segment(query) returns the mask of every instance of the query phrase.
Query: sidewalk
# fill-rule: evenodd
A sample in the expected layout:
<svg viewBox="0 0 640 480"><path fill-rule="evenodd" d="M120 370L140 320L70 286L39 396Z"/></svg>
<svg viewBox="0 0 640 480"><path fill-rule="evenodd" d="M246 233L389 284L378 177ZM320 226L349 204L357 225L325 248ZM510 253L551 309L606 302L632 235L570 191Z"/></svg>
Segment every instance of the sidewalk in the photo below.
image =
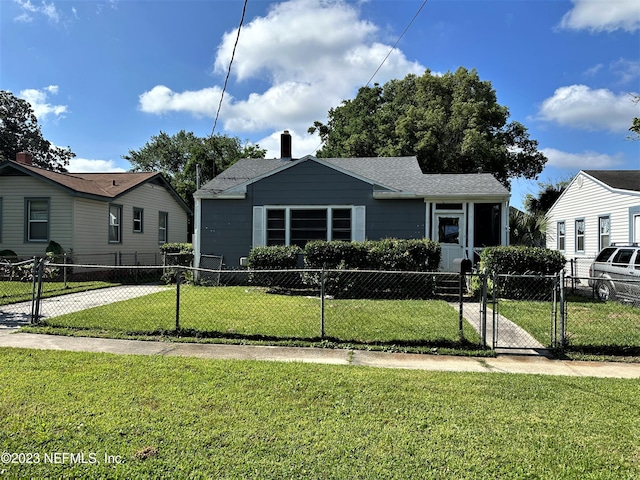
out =
<svg viewBox="0 0 640 480"><path fill-rule="evenodd" d="M499 355L495 358L392 353L352 350L287 347L180 343L75 337L22 333L16 328L0 328L0 347L31 348L35 349L95 352L118 354L153 355L192 357L207 359L234 359L329 364L349 366L361 366L456 372L483 372L575 376L612 377L617 378L640 378L640 364L553 360L543 356L517 355Z"/></svg>

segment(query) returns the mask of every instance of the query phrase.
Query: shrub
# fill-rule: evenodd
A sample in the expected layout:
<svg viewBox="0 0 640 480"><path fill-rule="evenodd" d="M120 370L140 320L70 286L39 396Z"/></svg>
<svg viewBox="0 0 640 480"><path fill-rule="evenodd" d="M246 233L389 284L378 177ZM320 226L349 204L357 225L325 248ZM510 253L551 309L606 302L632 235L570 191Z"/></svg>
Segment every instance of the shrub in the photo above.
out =
<svg viewBox="0 0 640 480"><path fill-rule="evenodd" d="M541 247L513 246L500 246L498 247L490 247L483 250L480 257L480 269L486 269L490 274L501 275L507 275L499 277L497 295L506 298L531 299L549 296L553 283L552 279L543 277L556 275L564 268L566 260L562 252ZM479 282L473 282L473 289L477 294ZM493 291L493 282L489 282L490 290ZM531 274L541 278L530 278Z"/></svg>
<svg viewBox="0 0 640 480"><path fill-rule="evenodd" d="M193 259L194 255L193 251L193 247L191 243L166 243L160 246L164 261L164 266L176 266L191 267L193 264ZM176 283L176 274L175 269L166 269L161 278L165 283ZM192 272L185 272L185 276L183 278L187 281L191 281L193 276Z"/></svg>
<svg viewBox="0 0 640 480"><path fill-rule="evenodd" d="M309 268L323 268L333 270L365 270L422 271L436 270L440 260L440 245L428 239L415 240L385 239L379 241L355 242L333 241L319 241L309 242L305 248L305 266ZM344 274L340 272L330 272L325 275L325 289L328 294L338 297L411 298L422 297L433 294L433 281L423 275L418 279L405 275L379 275L375 281L368 284L362 281L362 275ZM320 274L306 274L304 278L307 284L317 286L320 282Z"/></svg>
<svg viewBox="0 0 640 480"><path fill-rule="evenodd" d="M281 270L295 269L298 265L298 257L303 251L296 245L292 246L269 246L252 248L247 260L248 267L252 270ZM299 275L289 275L279 272L259 273L251 271L249 275L249 281L251 284L271 287L300 287Z"/></svg>

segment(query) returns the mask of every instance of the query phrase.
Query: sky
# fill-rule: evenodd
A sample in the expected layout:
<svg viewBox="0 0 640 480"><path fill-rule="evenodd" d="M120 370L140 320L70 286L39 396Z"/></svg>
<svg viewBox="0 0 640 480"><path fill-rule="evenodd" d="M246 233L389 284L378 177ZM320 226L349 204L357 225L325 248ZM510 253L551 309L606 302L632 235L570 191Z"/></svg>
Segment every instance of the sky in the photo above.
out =
<svg viewBox="0 0 640 480"><path fill-rule="evenodd" d="M630 140L632 119L640 116L640 104L634 103L632 93L640 94L640 0L288 0L282 1L248 0L239 36L244 0L110 0L98 1L0 0L0 87L31 103L44 137L57 146L68 147L77 155L68 168L70 172L126 171L132 166L121 157L141 148L161 131L172 135L184 129L204 138L212 133L232 136L267 149L267 158L279 157L280 134L285 129L292 133L294 158L314 153L320 146L319 138L306 133L316 120L326 123L329 110L354 97L360 87L416 74L453 72L458 68L476 69L480 79L491 82L500 104L509 108L511 121L523 123L549 161L537 180L513 180L511 204L521 209L525 194L537 195L540 184L568 180L583 169L640 169L640 140Z"/></svg>

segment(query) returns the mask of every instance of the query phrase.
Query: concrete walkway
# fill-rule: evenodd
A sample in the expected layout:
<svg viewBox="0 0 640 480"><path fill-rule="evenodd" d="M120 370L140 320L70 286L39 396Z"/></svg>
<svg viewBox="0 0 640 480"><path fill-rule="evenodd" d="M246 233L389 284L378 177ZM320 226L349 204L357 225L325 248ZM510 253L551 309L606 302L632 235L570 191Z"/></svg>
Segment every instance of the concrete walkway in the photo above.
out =
<svg viewBox="0 0 640 480"><path fill-rule="evenodd" d="M513 350L513 353L533 355L547 355L547 349L525 330L502 315L497 314L497 329L494 333L493 312L489 307L486 316L486 332L485 345L490 348L494 348L494 339L496 350ZM465 302L463 305L463 317L476 331L482 338L481 307L480 302ZM450 306L459 311L459 303L450 303Z"/></svg>
<svg viewBox="0 0 640 480"><path fill-rule="evenodd" d="M97 352L117 354L152 355L191 357L206 359L231 359L311 363L351 366L361 366L454 372L505 373L626 378L640 378L640 364L554 360L541 356L519 355L500 355L496 358L480 358L442 355L410 354L349 350L288 347L179 343L76 337L22 333L16 328L0 328L0 347L29 348L44 350L56 350Z"/></svg>

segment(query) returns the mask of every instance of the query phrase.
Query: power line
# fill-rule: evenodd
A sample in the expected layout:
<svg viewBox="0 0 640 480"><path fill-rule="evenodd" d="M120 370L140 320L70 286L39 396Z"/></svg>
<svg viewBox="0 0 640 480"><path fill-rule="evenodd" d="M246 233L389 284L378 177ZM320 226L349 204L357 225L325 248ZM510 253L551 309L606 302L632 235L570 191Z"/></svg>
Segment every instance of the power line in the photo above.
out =
<svg viewBox="0 0 640 480"><path fill-rule="evenodd" d="M371 82L375 77L384 64L392 53L418 16L426 4L428 0L423 0L421 5L403 31L396 41L380 64L376 69L365 85L367 88ZM312 155L322 146L322 142L313 150Z"/></svg>
<svg viewBox="0 0 640 480"><path fill-rule="evenodd" d="M415 14L402 33L398 38L390 50L382 61L366 84L365 86L368 86L387 60L391 54L396 48L399 43L420 13L423 8L426 4L428 0L424 0L423 2Z"/></svg>
<svg viewBox="0 0 640 480"><path fill-rule="evenodd" d="M217 110L212 131L211 135L213 136L216 128L218 119L227 85L230 76L232 64L234 59L236 50L238 43L246 11L247 4L248 0L244 0L244 3L240 23L238 29L237 34L228 68L222 91L220 101Z"/></svg>

